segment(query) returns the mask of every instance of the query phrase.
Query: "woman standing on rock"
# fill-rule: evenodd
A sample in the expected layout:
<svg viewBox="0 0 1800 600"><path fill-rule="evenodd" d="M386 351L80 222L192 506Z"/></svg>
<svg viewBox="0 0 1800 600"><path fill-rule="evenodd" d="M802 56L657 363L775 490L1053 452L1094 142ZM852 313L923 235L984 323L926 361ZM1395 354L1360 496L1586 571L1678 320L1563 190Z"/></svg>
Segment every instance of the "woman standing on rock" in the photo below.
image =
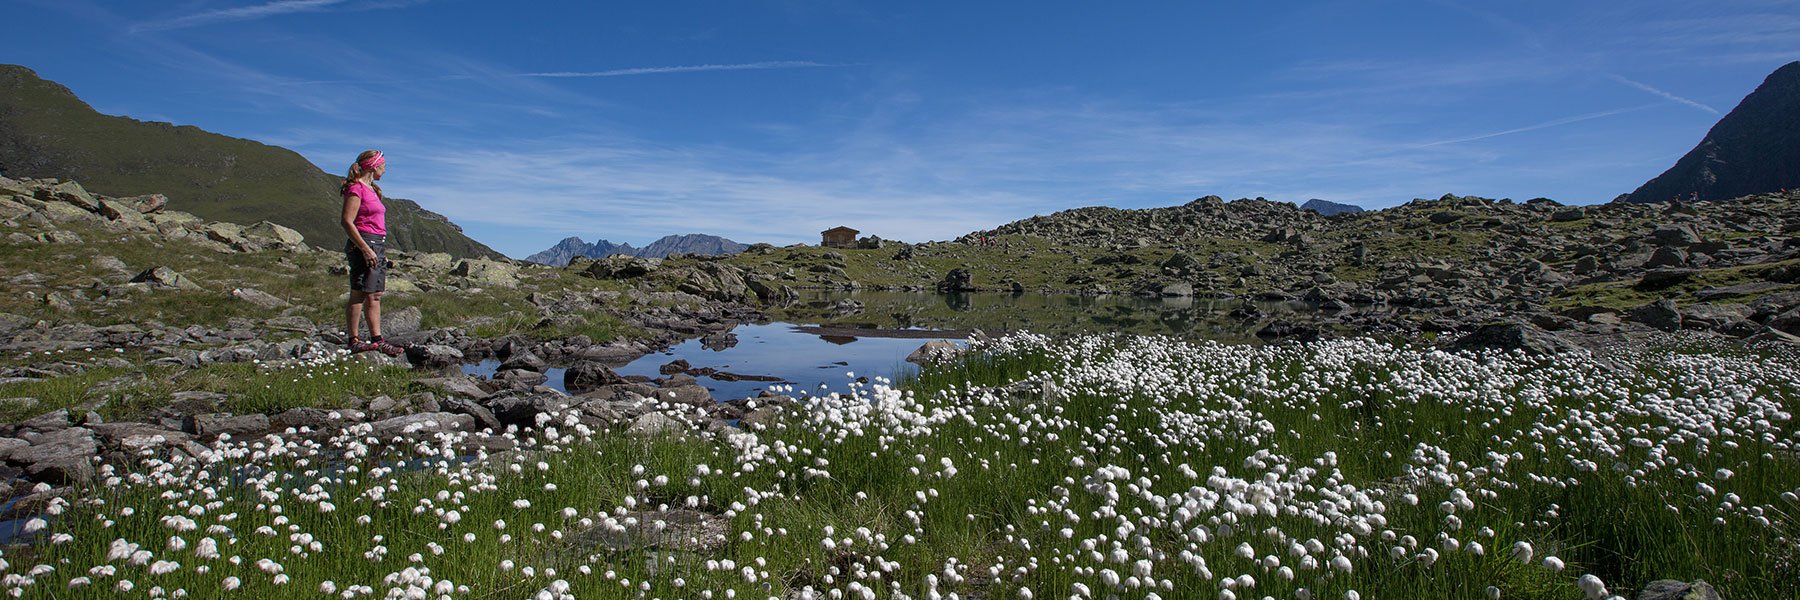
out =
<svg viewBox="0 0 1800 600"><path fill-rule="evenodd" d="M384 340L380 330L380 299L384 291L388 262L385 256L385 208L380 199L380 188L375 182L381 179L386 170L384 154L376 150L367 150L360 154L350 168L341 187L343 206L341 223L348 236L346 251L349 269L349 297L346 305L347 345L352 352L375 350L390 355L400 355L404 350ZM367 320L370 338L366 341L359 338L359 321Z"/></svg>

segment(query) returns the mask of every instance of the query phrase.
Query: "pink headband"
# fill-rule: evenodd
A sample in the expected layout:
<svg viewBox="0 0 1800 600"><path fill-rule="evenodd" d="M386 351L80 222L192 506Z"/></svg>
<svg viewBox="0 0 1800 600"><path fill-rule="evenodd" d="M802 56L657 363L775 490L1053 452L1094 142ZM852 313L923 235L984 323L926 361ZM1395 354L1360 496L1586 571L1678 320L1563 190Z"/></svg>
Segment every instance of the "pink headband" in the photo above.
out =
<svg viewBox="0 0 1800 600"><path fill-rule="evenodd" d="M385 164L385 158L383 154L378 153L358 163L363 168L367 170L372 170Z"/></svg>

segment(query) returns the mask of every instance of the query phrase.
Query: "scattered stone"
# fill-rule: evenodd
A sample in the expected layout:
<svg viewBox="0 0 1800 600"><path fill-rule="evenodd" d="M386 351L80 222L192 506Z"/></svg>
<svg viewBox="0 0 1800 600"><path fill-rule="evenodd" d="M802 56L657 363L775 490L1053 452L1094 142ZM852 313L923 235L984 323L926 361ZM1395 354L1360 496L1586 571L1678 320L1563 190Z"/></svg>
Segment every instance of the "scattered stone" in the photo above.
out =
<svg viewBox="0 0 1800 600"><path fill-rule="evenodd" d="M381 321L384 336L409 334L420 330L423 317L422 312L417 306L408 306L399 310L383 314Z"/></svg>
<svg viewBox="0 0 1800 600"><path fill-rule="evenodd" d="M161 288L175 288L187 290L197 290L202 289L200 285L170 268L165 266L158 266L146 270L131 279L130 283L142 283Z"/></svg>
<svg viewBox="0 0 1800 600"><path fill-rule="evenodd" d="M418 368L431 369L445 369L453 367L463 362L465 355L457 348L442 344L409 345L406 350L406 356L409 363ZM475 398L479 395L470 395Z"/></svg>
<svg viewBox="0 0 1800 600"><path fill-rule="evenodd" d="M1533 325L1513 322L1486 324L1475 331L1455 340L1451 345L1452 349L1464 351L1499 350L1505 351L1518 350L1528 354L1543 355L1583 351L1580 347Z"/></svg>
<svg viewBox="0 0 1800 600"><path fill-rule="evenodd" d="M590 360L580 360L564 371L564 388L571 393L580 393L608 386L626 383L624 379L610 368L598 361Z"/></svg>
<svg viewBox="0 0 1800 600"><path fill-rule="evenodd" d="M467 415L444 412L429 412L395 417L377 421L371 424L373 434L379 438L408 437L423 433L458 431L474 431L475 419Z"/></svg>
<svg viewBox="0 0 1800 600"><path fill-rule="evenodd" d="M659 412L648 412L636 418L628 428L627 432L634 435L650 437L679 433L686 430L686 426L680 421Z"/></svg>
<svg viewBox="0 0 1800 600"><path fill-rule="evenodd" d="M183 430L203 440L211 440L227 434L234 438L259 436L272 430L270 419L263 414L236 415L225 413L192 415L184 424Z"/></svg>
<svg viewBox="0 0 1800 600"><path fill-rule="evenodd" d="M522 370L542 373L548 366L547 362L529 351L521 351L514 353L499 365L499 370Z"/></svg>
<svg viewBox="0 0 1800 600"><path fill-rule="evenodd" d="M445 412L466 415L472 418L477 429L490 429L496 432L502 431L504 427L502 423L496 416L494 412L471 400L457 397L450 397L439 401L439 405Z"/></svg>
<svg viewBox="0 0 1800 600"><path fill-rule="evenodd" d="M1648 584L1637 596L1635 600L1720 600L1720 595L1710 584L1702 580L1691 583L1673 580L1657 580Z"/></svg>
<svg viewBox="0 0 1800 600"><path fill-rule="evenodd" d="M231 295L238 299L266 309L278 309L290 306L290 302L253 288L239 288L232 290Z"/></svg>
<svg viewBox="0 0 1800 600"><path fill-rule="evenodd" d="M967 350L949 341L943 340L933 340L926 342L905 358L907 362L918 364L932 364L945 362L957 358Z"/></svg>

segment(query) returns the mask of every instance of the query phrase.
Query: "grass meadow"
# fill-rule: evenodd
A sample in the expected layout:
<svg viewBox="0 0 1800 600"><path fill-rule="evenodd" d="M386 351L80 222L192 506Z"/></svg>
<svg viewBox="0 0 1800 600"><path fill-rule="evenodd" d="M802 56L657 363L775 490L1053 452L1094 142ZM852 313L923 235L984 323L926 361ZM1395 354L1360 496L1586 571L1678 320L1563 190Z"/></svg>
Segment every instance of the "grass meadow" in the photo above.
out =
<svg viewBox="0 0 1800 600"><path fill-rule="evenodd" d="M851 372L833 394L807 398L769 423L726 434L630 435L565 415L508 435L519 447L505 451L471 450L460 431L377 437L365 424L340 432L299 432L217 442L197 461L148 455L136 469L104 469L103 480L26 524L34 542L7 552L0 589L17 597L542 598L1297 598L1628 598L1651 579L1707 580L1730 599L1793 598L1800 590L1799 435L1792 421L1800 391L1800 363L1792 351L1736 351L1721 347L1622 348L1594 356L1469 355L1365 339L1302 346L1248 346L1111 335L1054 338L1015 333L901 382L856 383ZM662 406L675 419L696 419L693 407ZM717 526L710 531L684 527L696 514Z"/></svg>

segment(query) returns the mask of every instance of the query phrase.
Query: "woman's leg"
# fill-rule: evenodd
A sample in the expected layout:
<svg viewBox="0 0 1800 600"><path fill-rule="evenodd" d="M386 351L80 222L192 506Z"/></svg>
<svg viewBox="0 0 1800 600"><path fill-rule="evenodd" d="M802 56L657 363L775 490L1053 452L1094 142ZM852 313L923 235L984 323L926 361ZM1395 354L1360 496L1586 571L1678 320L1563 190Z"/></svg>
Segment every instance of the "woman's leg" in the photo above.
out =
<svg viewBox="0 0 1800 600"><path fill-rule="evenodd" d="M371 339L378 339L382 337L380 326L380 316L381 312L380 305L381 292L367 293L363 305L364 315L368 324Z"/></svg>
<svg viewBox="0 0 1800 600"><path fill-rule="evenodd" d="M352 290L346 305L347 343L355 341L358 337L359 327L359 322L365 310L366 304L365 297L368 295L363 292ZM371 331L374 331L374 322L371 320Z"/></svg>

